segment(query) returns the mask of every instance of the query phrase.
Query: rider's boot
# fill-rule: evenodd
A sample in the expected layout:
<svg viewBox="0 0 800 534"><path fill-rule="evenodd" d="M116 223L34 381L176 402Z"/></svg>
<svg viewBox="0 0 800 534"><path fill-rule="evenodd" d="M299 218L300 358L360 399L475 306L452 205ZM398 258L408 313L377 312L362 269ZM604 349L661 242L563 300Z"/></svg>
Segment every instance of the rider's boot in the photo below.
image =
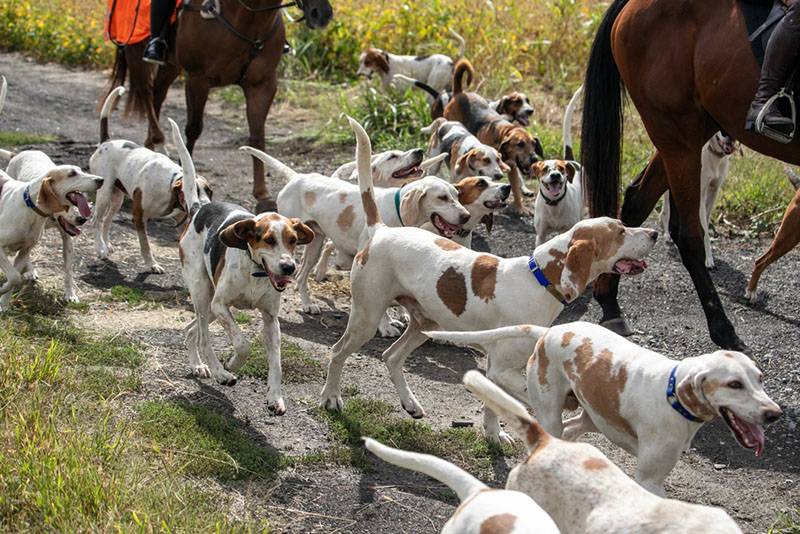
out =
<svg viewBox="0 0 800 534"><path fill-rule="evenodd" d="M762 68L761 76L756 94L747 115L745 127L747 131L762 133L766 130L772 130L777 133L778 137L791 135L795 127L792 118L783 116L773 101L765 111L764 107L772 97L778 93L786 83L800 56L800 2L794 2L789 8L786 15L778 24L768 43ZM757 119L763 109L763 117L757 126ZM787 143L789 138L785 137Z"/></svg>
<svg viewBox="0 0 800 534"><path fill-rule="evenodd" d="M160 65L166 64L167 54L167 42L165 38L169 25L169 20L175 7L175 0L152 0L150 8L151 10L151 17L150 21L151 29L151 36L145 48L142 60Z"/></svg>

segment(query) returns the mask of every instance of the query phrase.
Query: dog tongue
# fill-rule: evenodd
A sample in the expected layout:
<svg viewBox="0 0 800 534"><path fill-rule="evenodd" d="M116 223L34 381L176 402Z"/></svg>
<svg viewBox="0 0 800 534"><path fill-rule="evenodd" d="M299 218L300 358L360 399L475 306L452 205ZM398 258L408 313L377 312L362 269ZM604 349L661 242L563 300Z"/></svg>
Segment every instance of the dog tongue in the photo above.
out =
<svg viewBox="0 0 800 534"><path fill-rule="evenodd" d="M89 218L91 215L91 209L85 197L81 193L72 192L67 195L68 200L74 204L78 209L80 213L83 217Z"/></svg>
<svg viewBox="0 0 800 534"><path fill-rule="evenodd" d="M741 443L745 447L754 450L756 457L760 457L763 451L765 444L765 436L762 427L756 424L745 421L734 414L730 411L730 417L732 421L735 433L737 433Z"/></svg>
<svg viewBox="0 0 800 534"><path fill-rule="evenodd" d="M647 267L647 263L642 260L637 260L623 259L616 262L615 267L618 274L639 274L644 271Z"/></svg>

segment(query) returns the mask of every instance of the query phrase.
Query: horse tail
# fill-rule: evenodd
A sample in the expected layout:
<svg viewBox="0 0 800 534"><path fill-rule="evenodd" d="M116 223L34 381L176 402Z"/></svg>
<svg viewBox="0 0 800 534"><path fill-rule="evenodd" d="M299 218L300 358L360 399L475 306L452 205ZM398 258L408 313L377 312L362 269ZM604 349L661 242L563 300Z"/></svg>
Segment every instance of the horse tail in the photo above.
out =
<svg viewBox="0 0 800 534"><path fill-rule="evenodd" d="M591 216L595 217L604 215L616 217L618 213L621 151L623 128L623 113L622 98L624 89L619 70L613 56L611 38L613 26L619 14L627 4L629 0L615 0L608 9L598 29L591 51L584 84L585 91L582 121L581 160L584 171L585 190L589 200Z"/></svg>
<svg viewBox="0 0 800 534"><path fill-rule="evenodd" d="M141 56L143 49L138 46L117 47L115 58L106 92L98 107L99 110L105 101L113 90L119 86L123 86L128 79L129 68L131 62L127 54L130 53L134 56L138 55L140 57L133 61L142 61ZM146 72L144 80L140 80L135 76L131 74L127 99L125 106L125 115L132 113L137 116L144 116L148 108L148 100L145 89L150 73L145 63L145 68L140 70Z"/></svg>
<svg viewBox="0 0 800 534"><path fill-rule="evenodd" d="M467 76L466 86L471 85L474 75L474 71L473 67L469 61L465 59L460 59L455 65L453 77L453 96L463 93L464 85L463 80L465 73Z"/></svg>

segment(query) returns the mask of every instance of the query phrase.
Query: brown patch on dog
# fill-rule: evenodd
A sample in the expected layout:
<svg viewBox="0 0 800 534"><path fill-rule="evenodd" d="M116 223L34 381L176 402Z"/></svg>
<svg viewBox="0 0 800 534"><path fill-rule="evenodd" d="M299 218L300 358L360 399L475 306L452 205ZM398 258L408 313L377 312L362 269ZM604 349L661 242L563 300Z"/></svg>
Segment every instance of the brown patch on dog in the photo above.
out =
<svg viewBox="0 0 800 534"><path fill-rule="evenodd" d="M339 201L342 205L343 204L348 200L348 194L345 192L343 192L339 194Z"/></svg>
<svg viewBox="0 0 800 534"><path fill-rule="evenodd" d="M481 523L479 533L482 534L507 534L512 532L517 519L515 515L509 513L492 516Z"/></svg>
<svg viewBox="0 0 800 534"><path fill-rule="evenodd" d="M486 255L479 255L473 264L471 274L471 284L473 292L477 297L482 299L486 302L494 298L497 278L497 272L499 261L497 257Z"/></svg>
<svg viewBox="0 0 800 534"><path fill-rule="evenodd" d="M547 378L547 373L549 365L549 359L546 354L544 344L544 337L537 339L534 351L529 361L537 361L538 363L537 375L539 384L543 386L548 385Z"/></svg>
<svg viewBox="0 0 800 534"><path fill-rule="evenodd" d="M576 395L582 402L591 406L593 410L604 418L614 428L635 437L637 436L630 424L620 413L620 396L627 382L627 370L624 365L613 368L613 353L606 348L595 354L591 338L584 338L580 346L576 347L574 360L577 371L574 380L576 387Z"/></svg>
<svg viewBox="0 0 800 534"><path fill-rule="evenodd" d="M304 198L305 202L308 206L312 206L315 204L316 200L316 193L313 191L306 191L304 194Z"/></svg>
<svg viewBox="0 0 800 534"><path fill-rule="evenodd" d="M69 206L62 203L55 191L53 186L54 180L60 179L60 177L53 178L49 177L42 181L37 197L36 203L38 208L43 212L47 214L52 214L69 209Z"/></svg>
<svg viewBox="0 0 800 534"><path fill-rule="evenodd" d="M538 423L534 422L522 421L521 422L528 425L525 438L527 446L532 450L524 463L531 463L534 459L548 444L551 437Z"/></svg>
<svg viewBox="0 0 800 534"><path fill-rule="evenodd" d="M564 266L564 261L566 257L566 253L554 248L548 252L554 258L543 266L540 266L541 271L550 282L555 285L560 285L560 282Z"/></svg>
<svg viewBox="0 0 800 534"><path fill-rule="evenodd" d="M434 243L443 250L448 251L453 251L458 250L464 248L463 246L449 239L439 237L441 238L434 239Z"/></svg>
<svg viewBox="0 0 800 534"><path fill-rule="evenodd" d="M593 242L596 250L597 257L603 259L608 259L614 256L620 247L624 244L625 234L619 232L625 227L618 222L613 222L602 226L596 225L579 228L573 231L572 242L583 240Z"/></svg>
<svg viewBox="0 0 800 534"><path fill-rule="evenodd" d="M724 352L723 354L725 357L735 359L735 357L732 353L728 352Z"/></svg>
<svg viewBox="0 0 800 534"><path fill-rule="evenodd" d="M369 241L364 249L357 252L354 259L359 265L363 267L368 262L369 256Z"/></svg>
<svg viewBox="0 0 800 534"><path fill-rule="evenodd" d="M220 278L224 269L225 263L225 254L221 255L217 264L215 267L213 275L213 282L216 287Z"/></svg>
<svg viewBox="0 0 800 534"><path fill-rule="evenodd" d="M593 471L609 468L609 462L601 458L590 458L583 461L583 466L586 470Z"/></svg>
<svg viewBox="0 0 800 534"><path fill-rule="evenodd" d="M342 210L337 218L336 222L340 229L345 231L351 228L355 219L355 213L354 209L352 205L348 205L347 207Z"/></svg>
<svg viewBox="0 0 800 534"><path fill-rule="evenodd" d="M379 220L379 214L378 209L375 203L371 188L366 191L362 192L362 201L368 226L374 226Z"/></svg>
<svg viewBox="0 0 800 534"><path fill-rule="evenodd" d="M283 231L285 242L289 245L292 231L297 240L295 245L304 245L312 242L315 238L315 234L312 228L304 223L298 218L291 218L289 221L289 225L285 226ZM293 250L292 246L289 247Z"/></svg>
<svg viewBox="0 0 800 534"><path fill-rule="evenodd" d="M712 419L716 417L717 413L715 409L709 405L707 401L700 399L700 395L695 390L692 380L686 379L680 382L676 389L676 395L681 403L693 414L700 419ZM699 393L704 395L705 385L700 388L704 391Z"/></svg>
<svg viewBox="0 0 800 534"><path fill-rule="evenodd" d="M363 61L364 66L380 71L384 73L388 73L390 68L389 65L389 57L386 52L375 48L368 48L365 53Z"/></svg>
<svg viewBox="0 0 800 534"><path fill-rule="evenodd" d="M573 332L565 332L562 337L561 346L562 348L566 348L570 343L575 336L576 334Z"/></svg>
<svg viewBox="0 0 800 534"><path fill-rule="evenodd" d="M464 276L453 267L449 267L439 278L436 286L438 295L442 301L446 306L454 315L459 316L465 311L467 300L466 281Z"/></svg>
<svg viewBox="0 0 800 534"><path fill-rule="evenodd" d="M141 189L138 188L134 190L132 200L132 216L135 228L140 232L145 231L145 225L143 213L142 193Z"/></svg>
<svg viewBox="0 0 800 534"><path fill-rule="evenodd" d="M458 198L460 203L465 206L474 203L481 195L485 190L488 185L487 181L483 178L477 176L465 178L454 184L458 192Z"/></svg>

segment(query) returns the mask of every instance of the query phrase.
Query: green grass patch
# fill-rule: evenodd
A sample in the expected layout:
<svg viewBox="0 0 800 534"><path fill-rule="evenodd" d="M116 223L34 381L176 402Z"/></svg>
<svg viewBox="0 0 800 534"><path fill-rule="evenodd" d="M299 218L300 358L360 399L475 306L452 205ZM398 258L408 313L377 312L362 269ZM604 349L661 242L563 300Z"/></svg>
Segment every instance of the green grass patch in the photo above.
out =
<svg viewBox="0 0 800 534"><path fill-rule="evenodd" d="M247 313L243 311L238 311L233 316L235 321L239 324L250 324L252 321L252 316Z"/></svg>
<svg viewBox="0 0 800 534"><path fill-rule="evenodd" d="M300 346L293 342L281 339L281 366L284 381L288 383L304 383L323 380L323 365L318 361L308 356ZM243 367L237 372L241 376L246 376L266 381L269 373L269 368L263 346L260 341L253 343L251 356Z"/></svg>
<svg viewBox="0 0 800 534"><path fill-rule="evenodd" d="M777 519L767 532L770 534L800 534L800 509L791 511L779 513Z"/></svg>
<svg viewBox="0 0 800 534"><path fill-rule="evenodd" d="M141 388L141 376L137 371L117 372L104 368L88 368L81 371L79 379L81 388L92 395L102 399L107 399L128 393L138 392Z"/></svg>
<svg viewBox="0 0 800 534"><path fill-rule="evenodd" d="M24 132L6 132L0 131L0 146L11 147L11 146L34 145L46 144L55 141L55 137L47 135L40 135Z"/></svg>
<svg viewBox="0 0 800 534"><path fill-rule="evenodd" d="M118 285L111 287L110 291L104 296L105 300L113 302L124 302L133 307L141 305L146 299L145 293L140 289L134 287Z"/></svg>

